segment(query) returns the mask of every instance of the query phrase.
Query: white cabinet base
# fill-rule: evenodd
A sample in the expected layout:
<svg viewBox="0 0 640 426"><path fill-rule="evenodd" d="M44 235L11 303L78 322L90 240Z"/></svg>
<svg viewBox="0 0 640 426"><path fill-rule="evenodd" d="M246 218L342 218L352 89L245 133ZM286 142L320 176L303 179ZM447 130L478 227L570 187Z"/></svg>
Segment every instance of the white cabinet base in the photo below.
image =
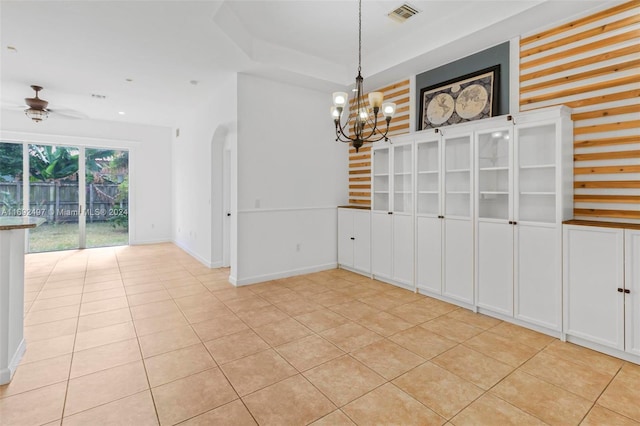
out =
<svg viewBox="0 0 640 426"><path fill-rule="evenodd" d="M625 351L612 348L608 346L603 345L578 337L570 335L566 335L566 341L571 343L591 349L617 358L640 365L640 355L635 355L631 353Z"/></svg>

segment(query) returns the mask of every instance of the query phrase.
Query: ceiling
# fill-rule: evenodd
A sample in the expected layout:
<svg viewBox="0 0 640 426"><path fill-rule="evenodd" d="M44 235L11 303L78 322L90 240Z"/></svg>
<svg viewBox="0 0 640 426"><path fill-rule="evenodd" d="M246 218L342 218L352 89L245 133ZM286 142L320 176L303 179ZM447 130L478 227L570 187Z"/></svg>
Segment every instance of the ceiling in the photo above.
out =
<svg viewBox="0 0 640 426"><path fill-rule="evenodd" d="M0 96L2 108L17 109L22 107L24 97L32 97L31 84L44 86L41 97L49 101L51 109L78 117L175 127L191 111L211 101L217 79L227 72L248 72L300 83L328 91L351 84L357 69L357 0L290 0L162 1L146 0L112 1L79 0L8 1L0 0ZM601 0L408 0L420 13L401 24L386 17L389 12L402 4L402 0L364 0L362 5L363 25L363 73L366 85L384 84L431 68L560 20L612 2Z"/></svg>

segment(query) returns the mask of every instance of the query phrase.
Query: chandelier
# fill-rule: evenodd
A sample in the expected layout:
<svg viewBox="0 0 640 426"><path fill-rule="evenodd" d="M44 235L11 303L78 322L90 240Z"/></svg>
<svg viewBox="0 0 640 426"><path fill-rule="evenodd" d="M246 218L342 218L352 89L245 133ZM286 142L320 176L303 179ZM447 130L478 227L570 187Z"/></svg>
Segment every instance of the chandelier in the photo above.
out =
<svg viewBox="0 0 640 426"><path fill-rule="evenodd" d="M361 24L361 10L362 0L359 0L358 59L358 74L356 78L355 93L352 109L354 117L352 121L348 115L347 121L343 127L341 118L348 101L348 94L344 92L333 92L333 105L331 109L331 115L334 120L336 131L336 141L351 143L357 152L364 142L374 142L382 140L388 141L387 135L390 123L396 109L396 104L391 102L383 103L384 96L382 92L373 92L368 94L370 110L366 106L363 97L363 78L361 74L361 53L362 49ZM386 123L386 128L383 134L378 128L378 114L381 109ZM347 134L347 129L352 129L352 135Z"/></svg>

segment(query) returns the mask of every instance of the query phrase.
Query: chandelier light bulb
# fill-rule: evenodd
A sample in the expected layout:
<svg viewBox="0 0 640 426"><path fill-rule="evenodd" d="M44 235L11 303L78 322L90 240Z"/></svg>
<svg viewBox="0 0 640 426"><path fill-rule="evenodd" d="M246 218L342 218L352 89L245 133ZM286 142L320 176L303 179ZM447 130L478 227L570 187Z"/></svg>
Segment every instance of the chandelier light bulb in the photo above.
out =
<svg viewBox="0 0 640 426"><path fill-rule="evenodd" d="M335 107L339 107L343 108L346 106L348 98L348 94L345 92L334 92L333 95L333 102Z"/></svg>
<svg viewBox="0 0 640 426"><path fill-rule="evenodd" d="M380 108L383 102L384 96L382 92L370 92L368 96L369 103L372 109L373 108Z"/></svg>
<svg viewBox="0 0 640 426"><path fill-rule="evenodd" d="M382 108L384 116L389 119L393 117L395 113L396 108L396 104L391 102L387 102L382 105Z"/></svg>
<svg viewBox="0 0 640 426"><path fill-rule="evenodd" d="M340 118L341 114L341 113L336 106L331 106L330 108L330 112L332 117L334 120L338 120Z"/></svg>

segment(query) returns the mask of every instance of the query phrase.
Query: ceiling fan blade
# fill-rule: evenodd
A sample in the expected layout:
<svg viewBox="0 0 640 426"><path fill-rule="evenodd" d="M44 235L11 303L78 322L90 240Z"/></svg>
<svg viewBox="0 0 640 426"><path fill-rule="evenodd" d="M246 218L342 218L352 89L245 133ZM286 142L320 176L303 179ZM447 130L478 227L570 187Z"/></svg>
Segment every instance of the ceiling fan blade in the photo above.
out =
<svg viewBox="0 0 640 426"><path fill-rule="evenodd" d="M71 109L63 108L57 108L53 109L48 109L49 112L58 116L71 119L88 119L89 116L79 111Z"/></svg>

